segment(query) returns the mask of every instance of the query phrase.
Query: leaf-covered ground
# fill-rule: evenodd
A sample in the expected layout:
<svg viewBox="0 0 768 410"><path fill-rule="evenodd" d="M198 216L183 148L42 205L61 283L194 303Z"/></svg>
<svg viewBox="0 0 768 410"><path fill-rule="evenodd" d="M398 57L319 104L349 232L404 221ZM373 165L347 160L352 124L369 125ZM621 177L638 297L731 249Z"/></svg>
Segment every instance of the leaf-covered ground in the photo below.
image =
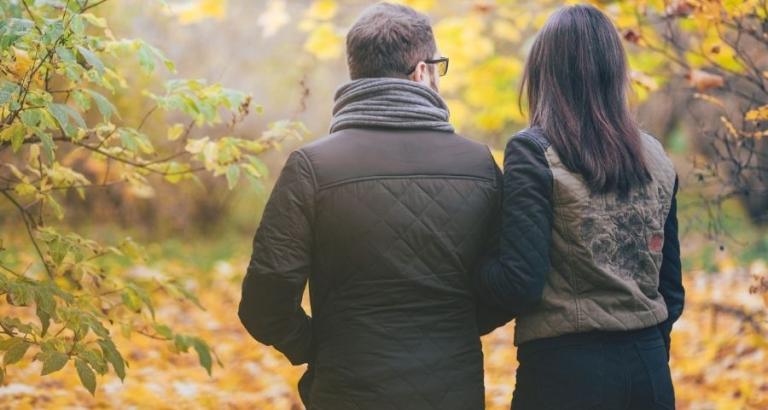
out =
<svg viewBox="0 0 768 410"><path fill-rule="evenodd" d="M112 375L98 378L97 394L93 398L80 384L73 366L47 377L40 377L41 363L29 361L31 354L17 367L10 368L0 391L0 408L29 409L73 409L78 408L131 409L302 409L294 388L304 368L291 366L279 354L252 341L240 325L236 313L239 291L238 282L243 267L220 262L211 274L216 280L214 284L198 290L205 312L190 304L168 303L158 308L159 319L186 331L197 333L210 342L224 367L215 366L211 378L200 366L194 353L179 355L172 354L165 343L139 336L129 342L117 336L118 343L130 366L125 383ZM768 409L768 344L765 311L768 301L763 294L749 294L749 286L756 284L753 275L765 275L768 269L764 262L757 262L746 268L727 267L719 274L687 273L687 309L673 335L673 369L679 409ZM516 365L512 326L507 326L484 339L488 409L508 409L514 385ZM756 327L762 328L763 336L757 334Z"/></svg>

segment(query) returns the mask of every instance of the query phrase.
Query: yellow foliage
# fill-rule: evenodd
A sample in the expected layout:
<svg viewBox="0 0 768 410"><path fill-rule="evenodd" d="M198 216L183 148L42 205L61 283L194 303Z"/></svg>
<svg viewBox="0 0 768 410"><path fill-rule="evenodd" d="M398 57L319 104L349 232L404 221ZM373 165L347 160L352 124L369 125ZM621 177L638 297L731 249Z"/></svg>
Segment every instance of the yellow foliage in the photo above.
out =
<svg viewBox="0 0 768 410"><path fill-rule="evenodd" d="M493 34L500 39L514 43L519 41L521 38L521 34L519 28L511 22L503 20L498 20L493 23Z"/></svg>
<svg viewBox="0 0 768 410"><path fill-rule="evenodd" d="M320 59L325 60L337 58L343 53L343 38L331 23L322 23L313 29L310 33L304 45L304 49Z"/></svg>
<svg viewBox="0 0 768 410"><path fill-rule="evenodd" d="M504 151L496 149L493 149L492 151L491 149L492 155L497 165L501 168L503 168L504 156Z"/></svg>
<svg viewBox="0 0 768 410"><path fill-rule="evenodd" d="M406 5L420 11L425 12L432 10L436 5L438 0L397 0L392 2L394 3Z"/></svg>
<svg viewBox="0 0 768 410"><path fill-rule="evenodd" d="M11 46L11 50L13 58L6 62L0 61L0 65L4 65L10 76L18 80L24 80L25 78L33 67L35 61L30 57L28 52ZM43 80L40 71L35 74L34 80L36 84L41 84Z"/></svg>
<svg viewBox="0 0 768 410"><path fill-rule="evenodd" d="M181 136L185 129L185 125L178 123L168 128L167 135L168 140L173 141L177 140Z"/></svg>
<svg viewBox="0 0 768 410"><path fill-rule="evenodd" d="M435 36L441 53L451 58L451 73L460 76L474 63L488 58L494 53L495 47L493 42L486 34L484 21L479 16L471 15L466 17L451 17L440 20L434 27Z"/></svg>
<svg viewBox="0 0 768 410"><path fill-rule="evenodd" d="M49 376L40 377L40 363L31 361L29 353L21 366L8 371L3 389L14 394L0 394L0 406L6 408L53 409L77 407L115 409L128 408L179 409L254 409L267 410L302 409L295 386L306 366L294 367L272 348L263 346L252 340L236 319L240 275L245 269L244 261L235 265L222 261L216 263L213 274L217 281L198 292L205 311L169 298L157 311L159 323L171 323L214 342L213 349L225 367L214 367L212 378L200 367L194 354L174 355L166 344L148 338L134 337L129 340L116 335L117 343L130 365L125 383L113 375L99 377L95 398L79 385L77 376L71 365ZM766 335L759 335L737 317L723 313L715 313L709 306L717 302L755 315L766 307L751 307L760 302L760 295L750 295L747 288L749 281L740 280L736 273L686 272L686 309L672 336L671 366L676 390L678 409L728 409L755 410L768 408L768 394L763 383L768 370ZM485 361L487 410L509 409L517 370L516 350L513 344L514 327L511 323L483 339ZM172 273L188 272L188 267L171 263L164 268ZM756 263L752 273L759 273L764 264ZM494 157L500 160L503 152L493 151Z"/></svg>
<svg viewBox="0 0 768 410"><path fill-rule="evenodd" d="M220 19L226 17L226 0L196 0L177 7L178 9L174 8L174 10L178 16L180 22L186 24L194 23L203 20L210 18L215 18Z"/></svg>
<svg viewBox="0 0 768 410"><path fill-rule="evenodd" d="M320 20L328 20L334 17L338 10L338 3L334 0L315 0L311 5L307 12L307 16L310 18Z"/></svg>
<svg viewBox="0 0 768 410"><path fill-rule="evenodd" d="M450 121L457 131L461 132L470 122L472 118L472 114L466 104L461 99L446 99L446 104L448 105L450 113Z"/></svg>
<svg viewBox="0 0 768 410"><path fill-rule="evenodd" d="M748 111L745 116L745 119L749 121L763 121L768 120L768 104L752 110Z"/></svg>

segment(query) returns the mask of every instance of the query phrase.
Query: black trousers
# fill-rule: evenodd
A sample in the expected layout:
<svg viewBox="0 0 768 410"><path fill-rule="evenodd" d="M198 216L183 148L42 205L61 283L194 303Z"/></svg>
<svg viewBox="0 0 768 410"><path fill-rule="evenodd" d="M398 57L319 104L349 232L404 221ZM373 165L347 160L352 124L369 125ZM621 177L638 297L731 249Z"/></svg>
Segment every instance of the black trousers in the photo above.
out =
<svg viewBox="0 0 768 410"><path fill-rule="evenodd" d="M656 327L644 329L624 332L590 332L537 340L522 344L518 350L519 367L517 373L517 382L512 405L512 410L638 410L675 409L674 391L668 364L668 353L660 333Z"/></svg>

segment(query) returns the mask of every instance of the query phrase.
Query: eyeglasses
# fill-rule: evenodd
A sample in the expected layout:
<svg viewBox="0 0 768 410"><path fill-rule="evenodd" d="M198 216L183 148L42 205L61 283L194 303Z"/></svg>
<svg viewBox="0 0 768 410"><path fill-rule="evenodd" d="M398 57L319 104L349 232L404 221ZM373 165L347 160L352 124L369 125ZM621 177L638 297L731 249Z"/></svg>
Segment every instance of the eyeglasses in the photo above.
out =
<svg viewBox="0 0 768 410"><path fill-rule="evenodd" d="M437 65L438 73L441 77L446 75L448 71L449 63L449 57L439 57L441 58L425 60L423 62L427 64L433 64ZM407 73L409 75L413 73L417 67L418 63Z"/></svg>

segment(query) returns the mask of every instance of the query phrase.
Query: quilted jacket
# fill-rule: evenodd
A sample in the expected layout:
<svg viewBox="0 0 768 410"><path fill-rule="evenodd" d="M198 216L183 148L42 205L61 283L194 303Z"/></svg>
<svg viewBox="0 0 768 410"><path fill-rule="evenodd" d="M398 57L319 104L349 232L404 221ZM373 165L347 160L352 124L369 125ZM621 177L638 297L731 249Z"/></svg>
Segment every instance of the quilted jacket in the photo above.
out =
<svg viewBox="0 0 768 410"><path fill-rule="evenodd" d="M499 256L490 260L476 277L479 292L512 315L517 315L515 341L519 344L532 340L594 330L619 331L659 326L668 348L672 325L682 313L684 294L682 283L676 212L677 177L672 164L658 140L643 133L644 156L653 180L645 187L632 191L626 199L613 194L592 194L581 176L567 170L540 128L531 128L521 132L508 143L505 154L503 189L504 193Z"/></svg>
<svg viewBox="0 0 768 410"><path fill-rule="evenodd" d="M479 332L499 325L492 316L478 315L471 277L489 243L492 222L500 207L500 173L487 147L452 133L420 130L344 129L291 153L274 188L254 240L252 258L245 278L239 316L252 337L281 351L294 364L309 363L299 389L308 410L375 410L379 409L462 410L484 408L483 361ZM307 280L311 304L312 318L300 307Z"/></svg>

